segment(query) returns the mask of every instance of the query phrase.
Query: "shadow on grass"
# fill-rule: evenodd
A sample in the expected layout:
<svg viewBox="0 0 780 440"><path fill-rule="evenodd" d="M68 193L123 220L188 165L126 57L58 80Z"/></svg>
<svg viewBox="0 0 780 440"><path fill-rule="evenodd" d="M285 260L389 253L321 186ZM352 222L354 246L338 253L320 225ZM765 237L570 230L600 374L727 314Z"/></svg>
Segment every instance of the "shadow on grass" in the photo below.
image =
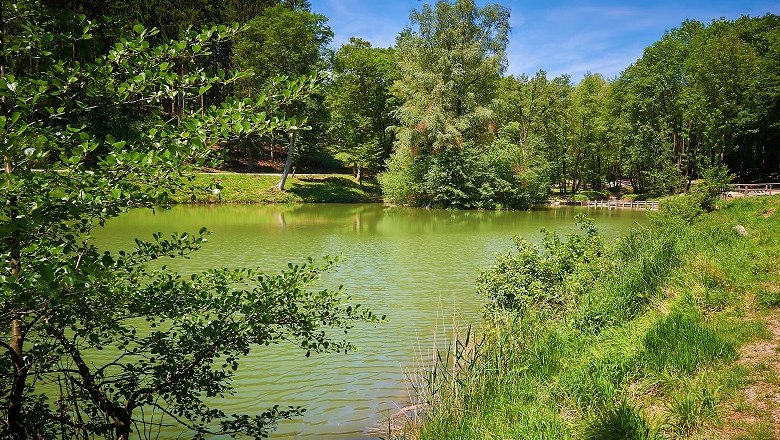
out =
<svg viewBox="0 0 780 440"><path fill-rule="evenodd" d="M290 182L288 190L292 193L301 198L306 202L352 203L367 202L379 202L382 200L379 185L374 181L364 181L362 186L350 178L339 176L332 177L323 177L299 178L297 182Z"/></svg>

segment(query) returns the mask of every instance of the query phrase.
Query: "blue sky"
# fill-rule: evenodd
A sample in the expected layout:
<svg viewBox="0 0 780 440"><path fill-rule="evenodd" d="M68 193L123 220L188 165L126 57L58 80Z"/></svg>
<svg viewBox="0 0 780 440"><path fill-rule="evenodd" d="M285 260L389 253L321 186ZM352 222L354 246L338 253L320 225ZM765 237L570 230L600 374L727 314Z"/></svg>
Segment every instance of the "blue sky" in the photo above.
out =
<svg viewBox="0 0 780 440"><path fill-rule="evenodd" d="M699 1L668 0L611 2L603 0L556 1L492 0L510 7L512 31L508 47L509 74L532 74L541 69L547 71L550 77L568 73L577 81L587 72L600 73L611 79L641 56L643 49L660 38L666 30L676 27L685 19L694 19L709 23L712 19L722 17L733 19L743 15L759 16L768 13L780 14L780 1L741 1L721 0ZM396 35L409 23L409 12L422 5L425 1L411 0L311 0L312 10L327 16L335 35L332 45L336 49L354 36L370 41L374 46L388 47L394 44ZM476 2L481 6L489 2L482 0Z"/></svg>

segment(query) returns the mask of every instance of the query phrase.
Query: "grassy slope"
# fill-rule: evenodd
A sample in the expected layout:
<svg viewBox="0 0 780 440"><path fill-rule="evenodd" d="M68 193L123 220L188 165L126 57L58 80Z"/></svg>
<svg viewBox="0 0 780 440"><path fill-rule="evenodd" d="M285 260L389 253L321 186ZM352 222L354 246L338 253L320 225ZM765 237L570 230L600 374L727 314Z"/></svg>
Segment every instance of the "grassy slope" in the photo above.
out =
<svg viewBox="0 0 780 440"><path fill-rule="evenodd" d="M477 358L458 359L457 376L439 371L437 386L444 387L424 424L411 427L406 435L427 439L525 439L774 438L772 420L778 413L771 401L779 394L766 393L765 402L746 401L745 394L762 384L777 389L778 378L765 361L743 362L754 345L776 347L765 322L779 322L780 291L780 211L780 197L735 200L688 227L642 232L626 264L615 266L569 310L544 319L529 318L498 324L488 331L488 340L479 347ZM751 235L743 237L733 229L741 223Z"/></svg>
<svg viewBox="0 0 780 440"><path fill-rule="evenodd" d="M279 181L279 176L273 175L241 174L235 173L217 173L213 174L197 174L189 189L173 195L172 203L286 203L309 202L340 203L374 202L381 201L381 193L377 181L364 181L361 186L350 175L308 175L288 178L285 191L280 191L275 188ZM222 187L219 197L209 190L218 182Z"/></svg>

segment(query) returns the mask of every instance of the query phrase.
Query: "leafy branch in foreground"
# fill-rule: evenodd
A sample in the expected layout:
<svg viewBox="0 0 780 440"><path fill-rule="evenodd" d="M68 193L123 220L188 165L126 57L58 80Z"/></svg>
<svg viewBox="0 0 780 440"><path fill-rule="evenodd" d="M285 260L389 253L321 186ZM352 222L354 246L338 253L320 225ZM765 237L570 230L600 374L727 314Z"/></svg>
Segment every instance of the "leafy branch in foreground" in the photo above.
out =
<svg viewBox="0 0 780 440"><path fill-rule="evenodd" d="M125 439L169 424L202 435L265 436L278 420L301 414L302 408L272 409L257 415L227 414L214 407L213 397L229 395L240 358L254 347L290 341L306 352L346 351L352 347L331 330L347 331L355 321L377 321L370 311L346 304L348 298L340 291L313 291L308 288L334 261L315 266L310 262L273 276L249 269L215 269L186 278L158 264L161 258L186 258L203 244L205 231L137 242L132 251L102 252L92 240L92 230L129 209L153 206L181 188L189 170L213 160L214 153L227 140L285 129L302 121L284 113L318 86L317 76L275 80L270 92L242 100L222 97L230 85L246 73L228 73L208 63L215 47L236 37L238 27L222 26L184 33L179 41L151 43L156 32L137 25L104 53L88 59L75 51L104 30L82 16L62 17L36 1L2 2L0 44L0 150L5 171L0 175L0 298L0 325L9 331L0 341L0 398L6 402L0 410L0 436L13 438L106 437ZM166 415L164 423L146 418L144 409L154 409Z"/></svg>

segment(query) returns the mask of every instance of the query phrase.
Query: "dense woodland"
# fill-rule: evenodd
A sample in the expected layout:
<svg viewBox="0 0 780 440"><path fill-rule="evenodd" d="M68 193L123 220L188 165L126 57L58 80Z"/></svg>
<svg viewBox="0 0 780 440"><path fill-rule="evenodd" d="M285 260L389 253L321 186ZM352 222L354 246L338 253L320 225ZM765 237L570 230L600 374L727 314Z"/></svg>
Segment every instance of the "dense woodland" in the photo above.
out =
<svg viewBox="0 0 780 440"><path fill-rule="evenodd" d="M470 208L528 207L556 191L565 197L581 191L625 190L660 195L684 190L700 176L724 176L723 165L741 181L776 179L780 166L780 17L774 15L708 23L687 22L667 33L616 79L591 74L576 83L568 76L505 76L510 10L496 4L477 8L473 0L441 1L412 12L410 28L400 30L394 48L376 48L357 38L334 51L328 21L305 1L197 0L61 1L3 0L0 9L0 143L4 164L0 179L0 295L0 326L8 332L0 341L0 436L11 438L130 438L132 434L161 428L143 415L144 408L160 411L175 428L200 435L265 437L280 419L300 416L304 409L274 407L258 415L226 414L215 405L215 397L230 394L239 359L258 346L291 342L306 353L348 351L352 346L340 337L357 322L379 320L371 312L353 304L343 292L308 288L333 262L302 264L275 276L252 269L217 269L185 277L158 263L160 259L186 257L205 243L206 230L136 240L134 249L113 253L95 247L92 231L130 209L156 207L187 186L189 171L223 166L244 171L279 165L297 132L296 165L318 170L352 168L358 178L377 177L388 201L407 205ZM101 365L84 359L108 346L117 357Z"/></svg>
<svg viewBox="0 0 780 440"><path fill-rule="evenodd" d="M376 48L357 38L334 50L329 45L333 35L324 16L312 12L309 2L238 1L158 2L50 2L52 14L76 12L111 25L95 41L73 51L73 59L87 58L107 48L135 22L160 29L157 37L161 42L211 23L240 23L244 28L233 40L223 43L206 62L218 69L252 71L253 75L190 100L184 91L170 101L171 114L196 110L228 96L251 97L275 86L274 78L318 74L319 88L285 110L304 117L310 130L298 139L295 162L300 168L320 171L348 167L360 177L380 175L386 200L418 206L483 207L524 207L547 198L551 189L563 196L589 190L661 195L686 190L705 168L726 165L740 183L777 178L780 167L780 18L772 14L706 23L687 21L667 32L616 78L606 78L594 72L575 82L569 75L551 78L543 71L521 76L505 76L510 10L496 4L478 8L472 1L442 2L412 12L410 27L400 31L394 48ZM228 166L238 171L277 168L286 150L284 133L271 133L222 144ZM121 119L130 126L133 118L126 115ZM184 64L176 68L187 70L198 67Z"/></svg>

